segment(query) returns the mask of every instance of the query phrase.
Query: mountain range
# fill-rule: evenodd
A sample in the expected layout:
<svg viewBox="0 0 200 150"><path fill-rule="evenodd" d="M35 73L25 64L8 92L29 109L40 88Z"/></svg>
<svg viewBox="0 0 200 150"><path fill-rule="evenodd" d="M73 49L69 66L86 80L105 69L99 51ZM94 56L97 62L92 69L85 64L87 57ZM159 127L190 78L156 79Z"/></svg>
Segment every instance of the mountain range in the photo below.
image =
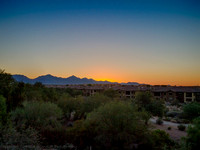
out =
<svg viewBox="0 0 200 150"><path fill-rule="evenodd" d="M13 75L13 77L16 81L21 82L33 84L37 82L41 82L42 84L49 85L58 85L75 84L118 84L118 82L102 81L97 81L93 79L84 78L80 78L73 75L69 77L65 78L57 77L49 74L47 75L40 76L34 79L31 79L23 75ZM120 84L127 85L139 85L139 83L135 82L129 82L127 83L122 83Z"/></svg>

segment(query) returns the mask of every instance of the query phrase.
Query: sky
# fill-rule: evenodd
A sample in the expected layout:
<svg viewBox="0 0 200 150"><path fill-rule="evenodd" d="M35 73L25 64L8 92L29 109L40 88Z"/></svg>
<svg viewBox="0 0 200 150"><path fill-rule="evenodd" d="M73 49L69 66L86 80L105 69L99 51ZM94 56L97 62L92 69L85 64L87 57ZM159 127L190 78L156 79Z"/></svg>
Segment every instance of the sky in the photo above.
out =
<svg viewBox="0 0 200 150"><path fill-rule="evenodd" d="M159 84L172 85L200 86L200 1L196 0L94 0L0 0L0 68L12 74L23 74L30 78L34 78L41 75L50 74L60 77L67 77L73 75L81 78L85 77L100 80L106 80L120 82L136 82L157 85Z"/></svg>

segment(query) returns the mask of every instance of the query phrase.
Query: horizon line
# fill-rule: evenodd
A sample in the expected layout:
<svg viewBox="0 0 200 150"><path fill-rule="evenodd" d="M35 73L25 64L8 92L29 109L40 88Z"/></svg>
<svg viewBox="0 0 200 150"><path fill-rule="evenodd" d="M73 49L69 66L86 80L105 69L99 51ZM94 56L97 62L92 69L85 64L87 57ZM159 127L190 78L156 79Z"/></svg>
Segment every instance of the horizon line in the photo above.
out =
<svg viewBox="0 0 200 150"><path fill-rule="evenodd" d="M84 78L88 79L92 79L96 81L105 81L119 84L126 83L135 82L133 83L138 83L140 85L144 85L159 86L189 86L187 87L192 86L200 86L200 85L178 85L164 84L152 84L142 83L135 81L121 82L116 81L104 80L99 80L97 79L84 77L82 78L75 75L74 74L67 77L61 77L55 76L51 74L48 74L40 75L34 78L31 78L25 75L21 74L11 74L12 76L15 75L22 75L32 80L42 76L45 76L50 75L54 77L65 79L73 76L77 78L84 79Z"/></svg>

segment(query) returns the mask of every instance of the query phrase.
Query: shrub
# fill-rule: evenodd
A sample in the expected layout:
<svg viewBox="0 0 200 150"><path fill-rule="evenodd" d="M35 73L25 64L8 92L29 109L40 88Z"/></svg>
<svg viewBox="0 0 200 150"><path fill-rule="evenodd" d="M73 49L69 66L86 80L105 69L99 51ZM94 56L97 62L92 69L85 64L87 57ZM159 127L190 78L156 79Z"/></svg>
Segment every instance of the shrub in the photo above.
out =
<svg viewBox="0 0 200 150"><path fill-rule="evenodd" d="M86 119L87 120L83 121L84 126L77 127L76 124L71 128L77 128L77 130L73 131L73 135L78 140L73 140L76 141L80 141L80 144L76 143L78 145L77 146L82 144L83 143L83 139L87 145L93 145L94 150L95 149L125 149L130 146L134 143L144 143L141 141L145 141L148 131L147 127L144 120L142 120L142 116L141 115L134 106L130 105L130 103L128 102L120 102L112 101L102 105L93 111L88 114ZM87 138L91 139L93 140L87 140L89 139ZM78 134L79 136L76 135Z"/></svg>
<svg viewBox="0 0 200 150"><path fill-rule="evenodd" d="M152 115L154 116L163 117L164 112L165 108L164 101L162 100L153 99L153 97L151 93L149 92L136 92L135 97L135 98L134 102L138 105L139 109L140 110L144 109Z"/></svg>
<svg viewBox="0 0 200 150"><path fill-rule="evenodd" d="M194 126L189 126L187 132L188 136L187 134L186 141L186 145L188 149L195 150L199 150L200 144L200 117L199 117L195 119L193 125Z"/></svg>
<svg viewBox="0 0 200 150"><path fill-rule="evenodd" d="M0 95L0 126L3 125L5 125L7 122L7 116L8 118L7 114L6 105L6 101L4 97Z"/></svg>
<svg viewBox="0 0 200 150"><path fill-rule="evenodd" d="M64 95L66 96L63 96L59 99L57 103L58 105L62 110L64 114L64 116L66 120L70 120L71 114L72 112L76 112L77 114L77 110L78 111L81 104L80 100L79 99L81 98L76 99L72 97L69 97L68 95Z"/></svg>
<svg viewBox="0 0 200 150"><path fill-rule="evenodd" d="M173 112L167 112L166 115L168 117L173 117L173 118L177 116L179 113L177 112L171 111Z"/></svg>
<svg viewBox="0 0 200 150"><path fill-rule="evenodd" d="M163 117L165 106L163 105L163 101L161 100L154 99L151 103L145 106L146 111L150 112L153 116Z"/></svg>
<svg viewBox="0 0 200 150"><path fill-rule="evenodd" d="M108 97L104 95L100 94L96 94L87 98L81 103L79 115L82 116L79 118L83 118L83 117L85 118L87 114L91 112L95 109L108 102L112 100Z"/></svg>
<svg viewBox="0 0 200 150"><path fill-rule="evenodd" d="M153 148L151 149L156 150L161 150L165 149L170 150L173 145L174 147L175 143L174 144L173 140L170 139L169 134L162 130L157 129L157 130L152 131L151 135L151 139L153 143Z"/></svg>
<svg viewBox="0 0 200 150"><path fill-rule="evenodd" d="M184 131L186 127L187 126L181 124L177 126L180 131Z"/></svg>
<svg viewBox="0 0 200 150"><path fill-rule="evenodd" d="M184 116L185 114L186 119L192 120L199 116L200 116L200 103L194 102L189 104L188 104L184 106L183 110Z"/></svg>
<svg viewBox="0 0 200 150"><path fill-rule="evenodd" d="M161 125L163 124L163 120L160 118L159 118L156 120L156 124Z"/></svg>
<svg viewBox="0 0 200 150"><path fill-rule="evenodd" d="M168 117L167 117L164 119L162 120L168 121L172 120Z"/></svg>
<svg viewBox="0 0 200 150"><path fill-rule="evenodd" d="M171 130L171 127L169 125L168 130Z"/></svg>
<svg viewBox="0 0 200 150"><path fill-rule="evenodd" d="M38 148L40 144L39 141L39 136L38 132L34 129L30 127L26 129L22 127L18 130L12 127L5 127L1 132L1 128L0 130L2 137L0 139L0 149L2 148L3 150L5 146L5 150L7 146L14 147L14 149L29 149L24 147L30 146L33 148L31 149L36 149L37 146Z"/></svg>
<svg viewBox="0 0 200 150"><path fill-rule="evenodd" d="M40 133L42 137L42 144L45 145L63 145L67 144L67 133L65 127L61 127L57 128L48 127L43 129L40 132Z"/></svg>
<svg viewBox="0 0 200 150"><path fill-rule="evenodd" d="M34 128L39 128L49 126L55 127L60 125L59 119L62 117L62 111L57 105L50 102L43 102L31 101L29 102L25 101L22 108L18 108L14 111L11 114L11 118L15 124L19 127L23 125L30 126Z"/></svg>

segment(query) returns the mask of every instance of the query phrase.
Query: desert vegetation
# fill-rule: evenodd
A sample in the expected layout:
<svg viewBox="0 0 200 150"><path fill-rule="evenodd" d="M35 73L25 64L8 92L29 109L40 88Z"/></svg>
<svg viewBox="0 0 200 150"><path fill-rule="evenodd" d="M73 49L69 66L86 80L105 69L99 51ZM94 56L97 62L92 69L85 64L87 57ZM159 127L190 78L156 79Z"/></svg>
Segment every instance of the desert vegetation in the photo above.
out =
<svg viewBox="0 0 200 150"><path fill-rule="evenodd" d="M187 129L187 136L179 142L174 141L165 131L157 129L153 129L149 120L151 117L156 116L159 118L158 123L162 125L162 118L177 117L177 113L173 113L168 111L163 100L154 99L150 93L146 92L136 93L135 99L119 99L117 95L112 89L89 97L83 97L81 91L71 89L47 88L40 83L35 83L34 85L16 82L9 73L0 70L0 148L5 149L52 149L50 148L59 149L107 149L119 150L124 149L136 149L140 150L145 149L160 150L169 149L167 150L182 149L195 150L199 148L200 130L199 103L192 103L182 106L180 113L178 117L187 120L192 123ZM179 130L186 130L183 126ZM171 130L170 126L168 129Z"/></svg>

